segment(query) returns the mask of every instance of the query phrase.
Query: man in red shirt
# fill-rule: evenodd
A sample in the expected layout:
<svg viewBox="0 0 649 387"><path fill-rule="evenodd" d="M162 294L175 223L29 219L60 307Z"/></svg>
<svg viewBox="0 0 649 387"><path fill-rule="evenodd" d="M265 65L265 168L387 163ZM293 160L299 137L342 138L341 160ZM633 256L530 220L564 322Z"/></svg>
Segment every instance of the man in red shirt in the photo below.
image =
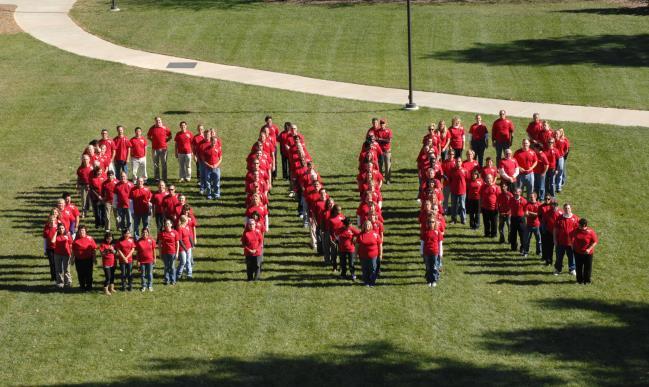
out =
<svg viewBox="0 0 649 387"><path fill-rule="evenodd" d="M505 158L501 159L498 165L501 182L507 183L511 192L513 192L516 187L517 178L519 173L519 168L518 163L515 158L512 157L512 153L511 149L505 149Z"/></svg>
<svg viewBox="0 0 649 387"><path fill-rule="evenodd" d="M517 251L518 249L517 237L519 237L521 242L520 253L526 257L528 249L526 245L526 233L527 233L525 217L525 209L528 201L521 196L522 192L521 188L516 188L512 197L509 202L509 207L511 212L510 217L510 233L509 238L512 251Z"/></svg>
<svg viewBox="0 0 649 387"><path fill-rule="evenodd" d="M167 143L171 138L171 131L165 126L164 126L160 117L155 117L155 124L149 128L147 135L148 139L152 142L154 170L154 175L157 182L161 179L167 181Z"/></svg>
<svg viewBox="0 0 649 387"><path fill-rule="evenodd" d="M537 256L541 254L541 248L542 246L540 230L540 220L539 215L541 203L537 201L537 194L534 192L530 195L530 199L525 207L526 226L527 228L526 244L527 250L524 252L528 255L532 236L534 234L536 245L536 249L535 251Z"/></svg>
<svg viewBox="0 0 649 387"><path fill-rule="evenodd" d="M486 237L493 238L497 236L497 219L498 215L497 198L501 191L499 187L495 184L495 180L492 175L486 175L486 184L481 187L480 194L480 204L483 216L484 230L484 236Z"/></svg>
<svg viewBox="0 0 649 387"><path fill-rule="evenodd" d="M204 169L206 174L206 191L208 199L216 199L220 198L220 184L221 174L220 165L222 160L222 156L220 146L218 146L216 136L211 136L209 145L202 150L202 157L205 167Z"/></svg>
<svg viewBox="0 0 649 387"><path fill-rule="evenodd" d="M518 169L519 173L517 179L517 186L525 190L528 198L534 190L534 169L538 163L538 159L535 151L530 148L530 141L527 139L522 139L522 148L521 148L515 152L514 157L518 164Z"/></svg>
<svg viewBox="0 0 649 387"><path fill-rule="evenodd" d="M492 140L493 144L496 149L497 157L496 163L498 166L502 157L503 151L510 148L513 140L514 126L513 122L507 118L505 110L500 110L498 119L492 124Z"/></svg>
<svg viewBox="0 0 649 387"><path fill-rule="evenodd" d="M267 131L272 147L271 157L272 161L272 165L271 176L273 180L277 177L277 144L279 140L279 128L273 123L273 119L271 115L267 115L264 120L265 124L261 127L260 132Z"/></svg>
<svg viewBox="0 0 649 387"><path fill-rule="evenodd" d="M130 195L131 191L134 187L133 183L129 181L126 172L121 172L120 180L115 186L116 205L118 221L118 228L123 231L126 230L130 230L131 225L130 212L129 208L130 206Z"/></svg>
<svg viewBox="0 0 649 387"><path fill-rule="evenodd" d="M108 129L101 129L101 138L98 142L99 148L105 147L106 169L113 171L115 170L113 163L115 147L114 141L109 137Z"/></svg>
<svg viewBox="0 0 649 387"><path fill-rule="evenodd" d="M592 263L595 247L598 243L598 238L594 230L588 227L588 222L585 218L579 219L579 227L571 233L572 244L575 256L576 266L576 272L577 282L580 284L591 284Z"/></svg>
<svg viewBox="0 0 649 387"><path fill-rule="evenodd" d="M151 201L153 207L153 211L152 211L155 215L155 219L158 233L162 230L164 226L165 215L164 208L164 200L167 195L169 195L166 185L163 180L158 183L158 191L153 194Z"/></svg>
<svg viewBox="0 0 649 387"><path fill-rule="evenodd" d="M546 266L552 266L555 247L554 236L554 230L556 222L562 215L562 211L558 208L558 204L555 198L550 195L546 195L544 204L539 209L539 216L541 223L542 256Z"/></svg>
<svg viewBox="0 0 649 387"><path fill-rule="evenodd" d="M107 232L111 231L111 218L113 214L114 198L115 187L117 183L113 171L108 171L107 178L102 184L101 191L101 195L103 203L104 215L103 219L106 233Z"/></svg>
<svg viewBox="0 0 649 387"><path fill-rule="evenodd" d="M131 168L134 179L136 180L141 177L145 180L148 178L146 168L146 148L148 144L147 139L142 136L142 129L139 127L135 127L135 136L130 139L131 146L130 150Z"/></svg>
<svg viewBox="0 0 649 387"><path fill-rule="evenodd" d="M540 113L534 113L532 118L534 119L528 124L528 126L526 130L530 141L535 142L539 141L539 136L543 129L543 122L540 117Z"/></svg>
<svg viewBox="0 0 649 387"><path fill-rule="evenodd" d="M511 211L509 206L510 200L513 196L511 192L509 192L509 185L505 182L501 182L501 191L497 198L497 205L499 221L498 227L500 236L499 243L505 243L505 224L509 228L511 228L510 223L510 217ZM508 236L512 233L508 231Z"/></svg>
<svg viewBox="0 0 649 387"><path fill-rule="evenodd" d="M387 123L385 117L378 122L380 126L378 130L375 130L375 138L380 146L382 152L379 156L379 168L386 180L386 184L391 184L391 143L393 136L392 130L387 127Z"/></svg>
<svg viewBox="0 0 649 387"><path fill-rule="evenodd" d="M138 178L136 185L130 192L130 198L133 203L133 218L135 239L139 239L140 222L142 224L142 228L149 228L149 219L151 211L151 200L153 195L149 188L144 185L144 178Z"/></svg>
<svg viewBox="0 0 649 387"><path fill-rule="evenodd" d="M449 182L451 197L451 223L456 223L457 214L459 215L461 223L465 225L465 216L466 212L465 205L467 185L467 181L469 178L469 174L462 166L462 162L461 158L455 158L455 166L449 172L448 178Z"/></svg>
<svg viewBox="0 0 649 387"><path fill-rule="evenodd" d="M572 213L570 203L565 203L563 207L563 214L556 221L554 229L554 237L556 248L555 275L559 275L562 271L564 254L568 256L568 263L569 273L572 275L576 275L576 266L575 262L571 236L572 232L578 228L579 221L579 217Z"/></svg>
<svg viewBox="0 0 649 387"><path fill-rule="evenodd" d="M197 132L193 137L191 143L191 147L194 160L196 167L196 171L198 183L198 186L201 187L201 177L202 169L201 165L200 156L200 148L202 144L205 139L205 130L203 125L199 124L197 127Z"/></svg>
<svg viewBox="0 0 649 387"><path fill-rule="evenodd" d="M256 228L256 222L253 218L249 218L242 236L241 241L246 262L247 280L250 281L256 281L260 279L261 274L263 241L263 234Z"/></svg>
<svg viewBox="0 0 649 387"><path fill-rule="evenodd" d="M285 122L283 131L279 132L278 139L280 152L282 163L282 177L285 181L290 179L289 160L287 146L291 132L290 130L292 125L290 122Z"/></svg>
<svg viewBox="0 0 649 387"><path fill-rule="evenodd" d="M533 148L536 154L537 158L537 164L533 170L534 176L534 192L536 192L538 196L539 200L543 201L545 197L545 185L546 175L548 171L549 167L549 161L546 155L542 150L541 144L536 143Z"/></svg>
<svg viewBox="0 0 649 387"><path fill-rule="evenodd" d="M121 126L117 126L117 131L118 135L113 139L115 149L113 161L115 169L116 175L121 176L122 171L128 173L128 167L129 151L131 147L130 140L125 136L124 131L124 127L120 125Z"/></svg>
<svg viewBox="0 0 649 387"><path fill-rule="evenodd" d="M180 121L180 131L176 133L174 140L175 144L175 156L178 160L179 168L179 174L180 182L188 181L189 182L191 178L192 143L193 135L187 128L187 123L184 121Z"/></svg>
<svg viewBox="0 0 649 387"><path fill-rule="evenodd" d="M483 123L481 115L475 115L476 122L469 128L471 149L475 152L480 166L482 169L484 156L485 151L488 146L488 130L487 126Z"/></svg>

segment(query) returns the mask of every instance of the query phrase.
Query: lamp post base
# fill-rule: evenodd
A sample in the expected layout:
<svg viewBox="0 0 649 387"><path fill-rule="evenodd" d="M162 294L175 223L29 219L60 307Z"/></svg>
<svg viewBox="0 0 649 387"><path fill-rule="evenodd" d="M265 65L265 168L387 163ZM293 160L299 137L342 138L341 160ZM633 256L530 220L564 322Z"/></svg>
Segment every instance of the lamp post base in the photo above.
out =
<svg viewBox="0 0 649 387"><path fill-rule="evenodd" d="M405 104L404 109L408 111L414 111L419 110L419 106L416 103L412 102L414 103L409 103Z"/></svg>

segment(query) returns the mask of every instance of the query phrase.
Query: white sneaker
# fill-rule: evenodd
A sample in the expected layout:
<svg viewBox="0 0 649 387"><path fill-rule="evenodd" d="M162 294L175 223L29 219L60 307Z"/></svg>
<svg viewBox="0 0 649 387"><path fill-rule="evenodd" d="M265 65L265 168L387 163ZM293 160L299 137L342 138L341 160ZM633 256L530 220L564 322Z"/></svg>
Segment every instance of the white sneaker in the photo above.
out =
<svg viewBox="0 0 649 387"><path fill-rule="evenodd" d="M576 276L576 271L574 270L570 270L570 275L575 276Z"/></svg>
<svg viewBox="0 0 649 387"><path fill-rule="evenodd" d="M553 274L556 276L557 276L561 273L560 272L555 270Z"/></svg>
<svg viewBox="0 0 649 387"><path fill-rule="evenodd" d="M291 198L295 197L295 192L291 191L290 193L289 191L288 197Z"/></svg>
<svg viewBox="0 0 649 387"><path fill-rule="evenodd" d="M153 292L153 288L152 287L148 287L149 292Z"/></svg>
<svg viewBox="0 0 649 387"><path fill-rule="evenodd" d="M432 287L436 287L437 286L437 282L433 282L432 285Z"/></svg>
<svg viewBox="0 0 649 387"><path fill-rule="evenodd" d="M428 283L428 286L431 287L434 285L432 283Z"/></svg>

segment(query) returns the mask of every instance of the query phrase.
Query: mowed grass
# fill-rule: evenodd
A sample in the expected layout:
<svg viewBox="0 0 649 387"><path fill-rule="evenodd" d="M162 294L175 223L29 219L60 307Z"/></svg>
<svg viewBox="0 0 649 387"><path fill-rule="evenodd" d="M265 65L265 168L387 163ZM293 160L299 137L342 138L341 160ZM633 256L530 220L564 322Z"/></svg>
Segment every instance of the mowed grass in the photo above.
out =
<svg viewBox="0 0 649 387"><path fill-rule="evenodd" d="M23 34L0 36L1 151L0 220L0 347L0 379L10 385L152 385L192 384L265 385L314 385L547 384L552 385L647 384L649 273L643 244L649 228L641 216L649 154L645 141L646 129L563 123L574 145L569 164L569 183L560 201L571 201L577 214L588 217L602 238L595 260L593 286L577 286L567 274L556 277L534 257L524 260L461 226L449 227L441 285L432 291L425 284L418 248L415 159L426 122L459 114L466 122L472 113L428 110L407 113L394 106L332 99L148 71L73 56L44 45ZM180 186L196 211L200 225L195 280L170 289L160 285L160 266L156 269L155 292L104 295L53 292L42 248L41 229L46 213L62 190L71 190L81 148L103 127L148 125L156 114L174 126L181 120L218 127L224 143L224 198L215 205L199 197L193 184ZM385 188L386 242L384 272L374 290L336 279L308 249L308 236L295 215L295 203L286 197L286 183L277 183L271 198L271 231L267 238L263 282L246 284L239 239L242 228L244 159L266 113L272 113L278 122L293 121L302 128L310 151L331 195L352 215L357 203L354 180L360 144L371 116L387 116L394 131L394 184ZM171 159L171 178L177 177L176 162ZM520 129L525 120L515 120Z"/></svg>
<svg viewBox="0 0 649 387"><path fill-rule="evenodd" d="M497 1L490 4L419 4L413 6L413 37L414 89L517 100L642 109L649 109L649 25L646 12L630 10L619 4L599 1L589 2ZM222 63L356 83L407 88L407 51L405 2L386 4L349 3L344 1L323 5L227 0L122 0L118 2L122 12L110 13L104 0L79 0L72 12L74 19L85 29L116 43L145 50Z"/></svg>

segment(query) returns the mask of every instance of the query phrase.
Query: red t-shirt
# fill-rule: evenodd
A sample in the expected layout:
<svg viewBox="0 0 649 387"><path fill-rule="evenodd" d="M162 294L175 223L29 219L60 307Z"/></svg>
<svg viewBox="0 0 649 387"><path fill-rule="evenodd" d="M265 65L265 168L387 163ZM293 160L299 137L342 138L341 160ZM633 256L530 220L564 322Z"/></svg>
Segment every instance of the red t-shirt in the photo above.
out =
<svg viewBox="0 0 649 387"><path fill-rule="evenodd" d="M524 212L527 205L527 200L525 199L521 196L518 200L514 197L510 198L509 203L509 208L511 212L511 216L514 217L522 217L524 216Z"/></svg>
<svg viewBox="0 0 649 387"><path fill-rule="evenodd" d="M500 215L510 215L511 211L510 206L510 201L513 197L513 193L506 191L508 192L502 192L498 195L497 200L497 205L498 211Z"/></svg>
<svg viewBox="0 0 649 387"><path fill-rule="evenodd" d="M117 208L129 208L129 203L130 193L134 187L133 183L129 181L123 182L121 181L116 184L115 189L115 193L117 196Z"/></svg>
<svg viewBox="0 0 649 387"><path fill-rule="evenodd" d="M141 136L139 137L132 137L130 140L131 145L130 152L131 157L138 159L142 158L146 156L146 147L148 144L147 138Z"/></svg>
<svg viewBox="0 0 649 387"><path fill-rule="evenodd" d="M72 251L74 256L76 260L87 260L95 258L95 251L97 248L96 244L94 240L91 236L87 235L84 237L79 237L73 242L72 247Z"/></svg>
<svg viewBox="0 0 649 387"><path fill-rule="evenodd" d="M494 167L484 167L482 171L482 176L485 181L486 181L486 177L487 175L491 175L493 178L495 183L497 176L498 178L498 172L496 168Z"/></svg>
<svg viewBox="0 0 649 387"><path fill-rule="evenodd" d="M360 259L364 259L377 258L379 254L379 244L380 236L376 231L372 230L368 232L360 232L357 238L358 246L358 255Z"/></svg>
<svg viewBox="0 0 649 387"><path fill-rule="evenodd" d="M102 242L99 246L99 250L102 257L102 266L107 267L113 267L115 264L115 249L112 243L108 244Z"/></svg>
<svg viewBox="0 0 649 387"><path fill-rule="evenodd" d="M462 167L468 172L470 178L474 170L478 169L479 172L479 162L476 160L471 161L467 160L462 163Z"/></svg>
<svg viewBox="0 0 649 387"><path fill-rule="evenodd" d="M174 140L176 145L176 151L180 154L192 154L192 144L193 134L189 131L180 131L176 133Z"/></svg>
<svg viewBox="0 0 649 387"><path fill-rule="evenodd" d="M179 241L182 242L186 249L191 249L192 247L191 241L192 237L192 233L190 228L188 224L184 227L178 227L177 232L179 236ZM182 250L182 245L178 248Z"/></svg>
<svg viewBox="0 0 649 387"><path fill-rule="evenodd" d="M220 147L216 144L213 146L211 146L211 143L207 143L207 146L203 147L201 159L205 162L211 165L215 165L221 157L221 151Z"/></svg>
<svg viewBox="0 0 649 387"><path fill-rule="evenodd" d="M460 149L464 147L464 141L465 131L463 127L456 127L458 128L451 127L450 129L449 127L450 139L450 147L454 149Z"/></svg>
<svg viewBox="0 0 649 387"><path fill-rule="evenodd" d="M243 234L241 238L241 242L243 246L243 252L244 256L258 256L262 254L263 235L258 229L252 230L245 229Z"/></svg>
<svg viewBox="0 0 649 387"><path fill-rule="evenodd" d="M529 138L533 140L538 141L538 137L539 135L543 130L543 124L539 119L538 123L537 121L531 121L528 125L526 132L527 131Z"/></svg>
<svg viewBox="0 0 649 387"><path fill-rule="evenodd" d="M528 227L540 227L539 212L542 203L538 202L534 203L528 202L528 203L525 207L525 211L536 213L536 215L527 215L526 218L526 223Z"/></svg>
<svg viewBox="0 0 649 387"><path fill-rule="evenodd" d="M467 190L467 198L471 200L478 200L480 199L480 195L481 189L484 185L485 183L479 178L475 180L469 180Z"/></svg>
<svg viewBox="0 0 649 387"><path fill-rule="evenodd" d="M58 223L54 226L51 225L50 222L47 222L44 227L42 235L46 242L45 245L46 249L48 249L52 248L51 240L57 232Z"/></svg>
<svg viewBox="0 0 649 387"><path fill-rule="evenodd" d="M497 209L497 203L498 195L500 195L501 191L500 187L494 184L490 186L485 184L482 187L480 192L481 208L492 211Z"/></svg>
<svg viewBox="0 0 649 387"><path fill-rule="evenodd" d="M113 140L109 138L107 139L102 139L98 141L99 146L106 145L106 156L108 160L108 163L110 163L112 159L115 149L115 145Z"/></svg>
<svg viewBox="0 0 649 387"><path fill-rule="evenodd" d="M79 166L77 170L77 180L80 185L89 185L92 175L93 171L93 167L89 165L85 167L83 166Z"/></svg>
<svg viewBox="0 0 649 387"><path fill-rule="evenodd" d="M171 137L171 132L168 128L163 126L159 127L154 125L148 131L147 136L152 142L152 146L153 150L167 149L167 139Z"/></svg>
<svg viewBox="0 0 649 387"><path fill-rule="evenodd" d="M470 128L469 131L472 137L472 141L483 141L488 132L486 125L474 123Z"/></svg>
<svg viewBox="0 0 649 387"><path fill-rule="evenodd" d="M463 168L459 168L453 167L449 172L449 180L451 193L458 195L462 195L466 194L467 183L467 179L469 178L468 172Z"/></svg>
<svg viewBox="0 0 649 387"><path fill-rule="evenodd" d="M440 249L441 234L438 230L432 229L425 229L421 235L423 243L423 251L424 255L428 256L433 255L439 255Z"/></svg>
<svg viewBox="0 0 649 387"><path fill-rule="evenodd" d="M168 191L162 192L157 191L153 196L151 201L155 209L155 213L158 214L163 214L164 212L164 208L163 204L164 202L164 198L170 193L166 192Z"/></svg>
<svg viewBox="0 0 649 387"><path fill-rule="evenodd" d="M505 174L506 174L511 177L513 176L518 168L518 163L515 158L510 158L512 159L501 159L499 167L504 170Z"/></svg>
<svg viewBox="0 0 649 387"><path fill-rule="evenodd" d="M493 124L492 128L492 132L493 138L496 142L501 143L511 143L511 136L513 133L515 128L513 122L508 119L498 118Z"/></svg>
<svg viewBox="0 0 649 387"><path fill-rule="evenodd" d="M176 255L176 245L180 240L180 236L177 231L173 230L168 231L164 230L158 234L157 242L161 248L161 254L169 254Z"/></svg>
<svg viewBox="0 0 649 387"><path fill-rule="evenodd" d="M554 148L548 148L543 151L548 161L549 169L554 170L556 169L556 163L558 158L560 157L558 151Z"/></svg>
<svg viewBox="0 0 649 387"><path fill-rule="evenodd" d="M579 217L573 213L570 217L566 217L565 214L558 218L555 224L556 240L557 245L566 246L571 246L572 239L571 238L571 233L578 228Z"/></svg>
<svg viewBox="0 0 649 387"><path fill-rule="evenodd" d="M148 187L144 187L140 188L134 187L130 193L130 199L133 200L133 213L140 215L144 215L148 214L149 210L149 206L151 202L153 195Z"/></svg>
<svg viewBox="0 0 649 387"><path fill-rule="evenodd" d="M572 241L572 246L575 253L582 254L587 254L586 249L593 243L598 243L598 238L596 234L592 228L587 227L584 229L578 228L573 231L571 235ZM594 248L591 252L591 255L594 255Z"/></svg>
<svg viewBox="0 0 649 387"><path fill-rule="evenodd" d="M532 166L537 160L536 152L531 149L526 150L520 149L515 152L514 156L520 168L521 168L520 173L523 174L527 174L532 173L522 170L524 169L526 170L531 168Z"/></svg>
<svg viewBox="0 0 649 387"><path fill-rule="evenodd" d="M71 254L72 237L68 233L61 235L57 235L53 246L53 250L55 254L65 256L70 256Z"/></svg>
<svg viewBox="0 0 649 387"><path fill-rule="evenodd" d="M136 252L137 256L136 259L142 264L154 263L154 253L157 246L156 242L153 238L149 237L147 238L140 238L135 244Z"/></svg>
<svg viewBox="0 0 649 387"><path fill-rule="evenodd" d="M205 138L202 134L195 134L192 139L191 142L192 151L196 156L200 157L199 152L201 144L204 142Z"/></svg>
<svg viewBox="0 0 649 387"><path fill-rule="evenodd" d="M115 160L124 161L128 160L129 150L131 147L131 143L129 139L125 136L121 137L118 136L114 138L115 150Z"/></svg>
<svg viewBox="0 0 649 387"><path fill-rule="evenodd" d="M542 152L536 152L537 158L537 164L533 170L533 173L537 174L541 174L545 173L546 166L548 166L549 162L547 156Z"/></svg>
<svg viewBox="0 0 649 387"><path fill-rule="evenodd" d="M108 180L108 179L102 183L102 193L103 201L107 203L113 203L114 194L116 185L118 181L116 179Z"/></svg>
<svg viewBox="0 0 649 387"><path fill-rule="evenodd" d="M557 221L564 213L560 210L553 211L552 207L543 211L543 215L541 219L544 227L548 232L552 233L554 230Z"/></svg>
<svg viewBox="0 0 649 387"><path fill-rule="evenodd" d="M132 238L125 238L127 239L117 241L115 244L115 250L121 252L126 257L135 247L135 243ZM133 258L132 254L126 261L118 254L115 254L119 257L119 263L132 263Z"/></svg>
<svg viewBox="0 0 649 387"><path fill-rule="evenodd" d="M353 253L355 250L354 239L360 235L360 231L352 225L348 227L339 229L335 234L338 241L338 248L340 252Z"/></svg>
<svg viewBox="0 0 649 387"><path fill-rule="evenodd" d="M393 137L392 131L391 129L386 127L387 128L380 128L377 130L375 130L375 136L377 140L383 140L390 141L390 142L385 142L379 141L379 144L382 152L390 151L391 148L391 140Z"/></svg>

